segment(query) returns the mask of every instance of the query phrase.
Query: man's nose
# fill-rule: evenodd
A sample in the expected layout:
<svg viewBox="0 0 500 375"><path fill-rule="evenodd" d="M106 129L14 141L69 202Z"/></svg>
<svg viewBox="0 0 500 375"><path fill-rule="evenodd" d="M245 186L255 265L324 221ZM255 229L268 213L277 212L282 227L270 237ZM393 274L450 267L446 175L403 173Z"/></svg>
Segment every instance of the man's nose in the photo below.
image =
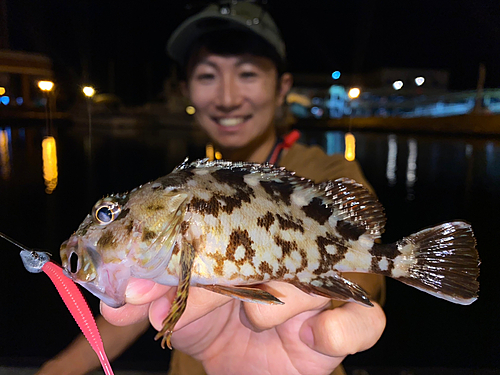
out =
<svg viewBox="0 0 500 375"><path fill-rule="evenodd" d="M219 92L218 108L222 111L229 112L237 108L241 105L242 99L241 93L236 80L232 77L225 77L221 85Z"/></svg>

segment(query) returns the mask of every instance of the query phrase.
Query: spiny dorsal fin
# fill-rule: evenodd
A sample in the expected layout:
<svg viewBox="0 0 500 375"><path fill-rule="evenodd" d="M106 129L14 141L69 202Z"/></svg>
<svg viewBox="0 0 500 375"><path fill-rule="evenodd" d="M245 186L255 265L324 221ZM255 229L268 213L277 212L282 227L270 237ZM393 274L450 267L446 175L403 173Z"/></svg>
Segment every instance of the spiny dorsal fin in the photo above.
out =
<svg viewBox="0 0 500 375"><path fill-rule="evenodd" d="M173 171L179 171L197 168L214 168L230 170L236 173L242 172L256 174L263 180L276 183L297 191L304 191L304 198L314 203L314 207L320 205L329 209L338 221L337 230L345 233L347 238L357 238L360 234L368 233L374 238L379 238L384 231L385 219L382 205L378 201L364 186L351 179L344 178L317 184L308 179L300 177L282 167L277 167L273 165L242 162L233 162L220 160L210 161L204 159L189 163L186 161Z"/></svg>
<svg viewBox="0 0 500 375"><path fill-rule="evenodd" d="M327 198L325 202L333 205L333 213L339 220L346 222L345 229L348 230L354 229L347 227L352 226L355 228L362 228L375 238L379 238L383 232L386 220L383 207L373 194L371 194L367 188L351 179L341 178L336 180L325 182L319 185L324 191Z"/></svg>

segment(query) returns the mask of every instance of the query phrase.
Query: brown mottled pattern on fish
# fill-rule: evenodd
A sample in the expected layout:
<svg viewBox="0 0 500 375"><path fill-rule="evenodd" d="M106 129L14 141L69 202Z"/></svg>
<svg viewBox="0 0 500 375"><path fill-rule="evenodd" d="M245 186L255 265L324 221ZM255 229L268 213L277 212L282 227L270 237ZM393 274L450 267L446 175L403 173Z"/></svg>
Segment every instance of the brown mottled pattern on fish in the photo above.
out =
<svg viewBox="0 0 500 375"><path fill-rule="evenodd" d="M436 296L458 303L467 304L475 301L478 288L478 257L470 224L460 221L447 223L421 231L394 244L384 245L375 242L383 231L385 220L382 206L363 186L351 180L343 179L316 184L283 169L267 165L243 163L197 161L180 165L169 175L139 187L126 194L111 196L99 201L77 231L61 248L61 257L68 274L111 306L123 304L125 286L130 277L147 278L166 285L177 285L182 282L182 292L173 303L185 303L188 291L186 271L189 275L188 283L243 300L264 303L282 303L277 298L251 285L273 280L289 282L305 292L370 305L368 297L360 287L342 277L341 272L369 272L393 277ZM171 332L185 306L174 306L162 333L168 346ZM68 266L75 256L79 260L76 272Z"/></svg>

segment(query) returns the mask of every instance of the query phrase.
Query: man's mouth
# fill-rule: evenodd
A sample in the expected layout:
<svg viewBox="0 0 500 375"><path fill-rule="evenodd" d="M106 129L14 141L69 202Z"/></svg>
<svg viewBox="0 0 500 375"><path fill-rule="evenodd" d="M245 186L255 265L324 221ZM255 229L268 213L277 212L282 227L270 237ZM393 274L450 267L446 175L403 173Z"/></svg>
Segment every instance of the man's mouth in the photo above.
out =
<svg viewBox="0 0 500 375"><path fill-rule="evenodd" d="M236 117L226 118L216 118L215 121L220 125L224 127L233 127L241 124L251 118L251 115L247 116Z"/></svg>

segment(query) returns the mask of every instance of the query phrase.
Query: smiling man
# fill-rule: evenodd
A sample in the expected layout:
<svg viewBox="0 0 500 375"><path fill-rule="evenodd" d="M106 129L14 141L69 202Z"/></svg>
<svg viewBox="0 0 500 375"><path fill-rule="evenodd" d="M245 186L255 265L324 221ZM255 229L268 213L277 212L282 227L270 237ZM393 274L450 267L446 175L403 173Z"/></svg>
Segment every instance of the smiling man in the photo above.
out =
<svg viewBox="0 0 500 375"><path fill-rule="evenodd" d="M343 177L354 179L370 188L356 162L348 162L340 155L327 156L319 147L309 147L298 144L293 136L278 137L275 121L276 114L292 84L292 75L286 72L285 46L279 31L269 13L252 3L238 2L211 6L182 23L173 34L168 43L168 53L179 64L182 82L182 91L196 109L195 119L222 152L224 159L235 161L268 162L280 165L316 182ZM349 277L368 292L375 306L371 309L354 303L341 304L326 298L309 295L286 283L270 282L265 286L273 289L286 304L279 306L269 306L243 302L198 288L191 288L186 311L177 324L172 337L174 352L170 374L319 374L344 374L340 364L346 355L367 349L376 343L385 327L385 315L377 302L383 301L384 281L381 276L356 274ZM116 310L101 303L101 312L110 323L127 327L120 328L110 325L101 318L98 323L109 357L116 357L144 330L149 320L155 328L161 329L174 297L175 289L146 280L135 279L127 286L126 305ZM89 355L82 339L78 339L63 353L44 367L39 374L82 374L99 364L91 351Z"/></svg>

